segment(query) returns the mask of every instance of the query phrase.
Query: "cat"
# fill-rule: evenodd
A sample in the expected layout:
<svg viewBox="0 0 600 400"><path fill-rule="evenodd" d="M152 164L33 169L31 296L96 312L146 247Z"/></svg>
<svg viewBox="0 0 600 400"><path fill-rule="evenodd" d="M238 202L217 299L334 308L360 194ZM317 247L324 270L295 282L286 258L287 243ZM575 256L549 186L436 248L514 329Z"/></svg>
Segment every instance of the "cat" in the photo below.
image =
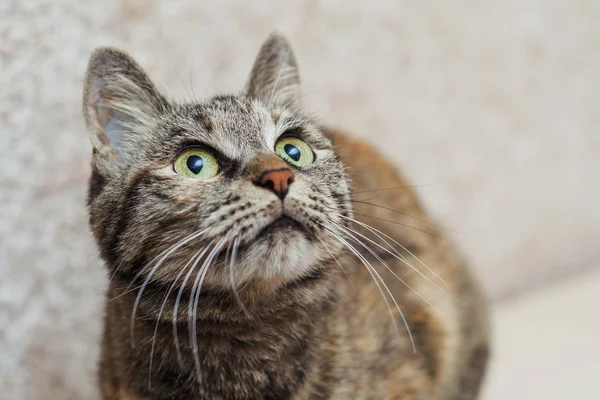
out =
<svg viewBox="0 0 600 400"><path fill-rule="evenodd" d="M217 96L203 102L176 103L160 94L141 67L126 54L113 48L99 48L91 55L85 80L83 110L93 149L88 201L90 226L111 279L107 292L99 377L102 395L105 400L186 399L476 399L489 354L487 312L483 295L443 229L429 220L410 185L371 145L320 123L302 110L297 63L287 40L275 32L263 43L242 93Z"/></svg>

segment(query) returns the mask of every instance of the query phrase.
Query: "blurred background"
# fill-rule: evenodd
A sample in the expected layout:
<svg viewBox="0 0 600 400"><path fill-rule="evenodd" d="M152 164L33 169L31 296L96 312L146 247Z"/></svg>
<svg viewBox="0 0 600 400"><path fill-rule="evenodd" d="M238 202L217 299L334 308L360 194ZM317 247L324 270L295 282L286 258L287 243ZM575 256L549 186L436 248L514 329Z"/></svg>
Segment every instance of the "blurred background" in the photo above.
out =
<svg viewBox="0 0 600 400"><path fill-rule="evenodd" d="M427 207L443 225L461 233L451 233L484 286L492 304L494 328L494 356L484 390L483 399L540 399L599 398L600 348L600 154L600 4L597 0L361 1L284 1L110 0L98 1L40 0L0 0L0 399L96 399L94 374L106 277L96 254L87 223L85 200L91 150L81 113L82 79L90 52L97 46L112 45L128 51L149 73L163 93L184 101L192 90L197 97L241 90L260 44L274 28L286 35L295 49L303 81L305 107L327 122L369 140L407 174Z"/></svg>

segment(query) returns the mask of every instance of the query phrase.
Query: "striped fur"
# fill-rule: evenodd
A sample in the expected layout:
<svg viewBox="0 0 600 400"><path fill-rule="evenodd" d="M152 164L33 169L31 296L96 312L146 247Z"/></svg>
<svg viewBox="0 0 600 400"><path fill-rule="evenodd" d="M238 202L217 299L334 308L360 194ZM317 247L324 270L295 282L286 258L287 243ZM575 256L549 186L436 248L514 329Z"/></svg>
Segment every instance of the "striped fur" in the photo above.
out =
<svg viewBox="0 0 600 400"><path fill-rule="evenodd" d="M326 127L303 114L299 102L299 76L292 51L283 37L273 35L263 45L243 94L216 97L204 103L177 104L160 95L141 68L125 54L115 49L98 49L90 60L84 94L84 113L94 149L88 201L91 227L111 278L107 294L105 326L99 377L102 392L106 400L172 399L476 399L488 356L487 316L483 296L444 231L432 223L403 177L369 145ZM202 146L212 151L222 164L222 173L204 182L175 175L172 165L178 154L187 146ZM316 162L308 167L295 168L276 156L273 150L278 137L291 134L301 138L313 148ZM274 167L291 169L295 177L284 200L253 183L258 173Z"/></svg>

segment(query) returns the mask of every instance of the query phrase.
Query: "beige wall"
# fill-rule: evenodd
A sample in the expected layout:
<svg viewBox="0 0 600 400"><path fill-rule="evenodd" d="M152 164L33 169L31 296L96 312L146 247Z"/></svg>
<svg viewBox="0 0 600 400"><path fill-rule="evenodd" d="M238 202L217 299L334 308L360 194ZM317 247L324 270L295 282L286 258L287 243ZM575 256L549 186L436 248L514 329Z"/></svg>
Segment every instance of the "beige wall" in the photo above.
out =
<svg viewBox="0 0 600 400"><path fill-rule="evenodd" d="M81 81L88 55L96 45L114 45L127 50L139 60L163 90L182 100L188 96L178 75L197 97L240 89L260 43L274 27L288 36L296 50L304 80L306 106L326 120L370 140L402 167L414 184L427 185L418 190L428 207L444 225L462 233L451 233L470 259L492 298L499 298L546 280L590 267L600 252L600 77L600 4L597 0L413 1L205 1L135 1L1 0L0 7L0 347L0 384L17 398L42 399L47 388L54 388L55 398L91 398L92 370L99 325L100 301L105 280L88 233L84 204L90 149L80 113Z"/></svg>

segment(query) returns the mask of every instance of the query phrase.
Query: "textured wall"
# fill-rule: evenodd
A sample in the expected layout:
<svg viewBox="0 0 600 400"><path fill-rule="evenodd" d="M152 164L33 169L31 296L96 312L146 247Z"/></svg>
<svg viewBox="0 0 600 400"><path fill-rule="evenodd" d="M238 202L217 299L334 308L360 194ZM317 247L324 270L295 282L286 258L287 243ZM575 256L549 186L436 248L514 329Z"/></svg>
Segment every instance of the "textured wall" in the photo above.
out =
<svg viewBox="0 0 600 400"><path fill-rule="evenodd" d="M589 267L600 252L600 178L600 75L600 4L597 0L413 1L280 1L110 0L100 1L36 0L0 0L0 386L3 399L92 399L95 343L100 325L102 291L106 282L88 232L84 204L90 149L80 112L81 81L89 53L96 45L117 45L133 54L166 93L181 99L189 97L184 86L197 97L241 88L261 40L275 27L288 36L296 50L305 84L306 105L323 118L370 140L397 163L420 189L422 199L443 224L461 233L450 232L472 262L491 296L498 298L552 278Z"/></svg>

